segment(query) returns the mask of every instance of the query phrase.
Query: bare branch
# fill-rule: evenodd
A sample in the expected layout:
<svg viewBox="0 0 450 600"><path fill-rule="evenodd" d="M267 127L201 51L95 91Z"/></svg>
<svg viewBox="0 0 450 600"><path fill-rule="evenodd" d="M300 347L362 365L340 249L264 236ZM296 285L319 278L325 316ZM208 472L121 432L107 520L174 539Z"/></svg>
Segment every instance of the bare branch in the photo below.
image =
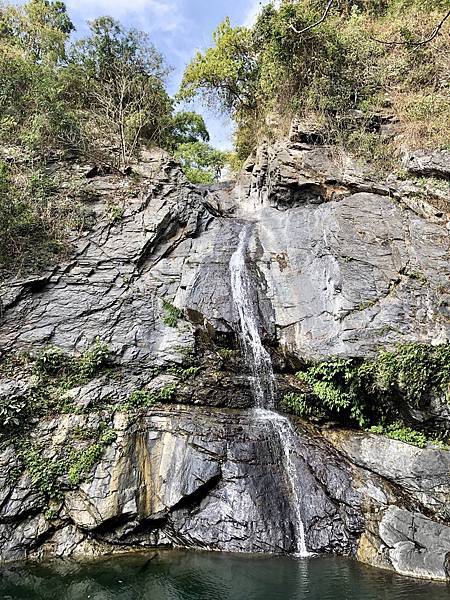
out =
<svg viewBox="0 0 450 600"><path fill-rule="evenodd" d="M450 16L450 9L436 27L432 33L428 38L416 41L387 41L381 40L374 38L369 38L373 41L387 45L400 45L419 46L424 45L430 42L437 37L437 36L445 23Z"/></svg>
<svg viewBox="0 0 450 600"><path fill-rule="evenodd" d="M308 26L300 30L296 29L296 27L292 24L290 24L290 28L297 34L301 34L307 31L316 27L325 21L331 8L333 4L334 0L329 0L323 15L322 16L320 20L315 23Z"/></svg>

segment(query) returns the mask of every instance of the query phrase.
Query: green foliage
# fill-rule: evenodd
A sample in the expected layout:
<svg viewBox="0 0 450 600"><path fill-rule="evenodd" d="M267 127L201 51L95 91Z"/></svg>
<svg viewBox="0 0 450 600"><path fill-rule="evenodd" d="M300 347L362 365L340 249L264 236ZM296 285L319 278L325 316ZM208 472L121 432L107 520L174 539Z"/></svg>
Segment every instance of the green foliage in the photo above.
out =
<svg viewBox="0 0 450 600"><path fill-rule="evenodd" d="M229 361L234 357L235 353L235 351L231 349L225 348L221 348L218 350L218 354L223 361Z"/></svg>
<svg viewBox="0 0 450 600"><path fill-rule="evenodd" d="M365 383L363 374L359 372L358 362L351 359L334 359L329 361L313 365L304 372L298 374L298 378L310 386L314 394L320 401L320 406L326 413L337 417L342 414L343 416L357 422L361 426L366 426L368 417L365 413L364 401L361 390Z"/></svg>
<svg viewBox="0 0 450 600"><path fill-rule="evenodd" d="M0 39L0 77L2 84L0 91L0 142L20 144L30 151L43 154L66 147L77 145L80 132L80 123L75 104L68 99L68 82L63 69L55 63L57 56L52 60L45 60L37 58L31 45L17 43L21 36L2 35Z"/></svg>
<svg viewBox="0 0 450 600"><path fill-rule="evenodd" d="M194 112L174 112L174 103L165 90L165 77L169 71L162 56L143 32L126 28L110 17L100 17L89 24L89 34L83 39L71 40L73 26L64 3L57 0L30 0L22 4L5 1L0 5L0 146L6 149L8 164L0 162L0 271L2 276L18 275L19 269L35 272L62 257L68 249L69 232L85 227L84 209L81 203L72 199L45 170L49 160L80 155L126 172L131 162L136 159L143 145L159 144L174 153L181 145L180 157L192 181L205 182L212 180L220 169L221 156L206 144L209 138L203 118ZM124 213L123 206L111 204L105 212L111 224L119 223ZM201 144L194 153L189 148L190 144Z"/></svg>
<svg viewBox="0 0 450 600"><path fill-rule="evenodd" d="M54 195L55 189L55 181L43 171L38 169L18 171L0 160L0 270L7 272L25 262L30 267L38 267L46 263L49 258L53 258L64 249L64 239L67 231L78 210L78 204L61 203Z"/></svg>
<svg viewBox="0 0 450 600"><path fill-rule="evenodd" d="M110 223L111 224L115 224L121 221L123 218L125 211L124 207L118 204L109 203L108 208L108 219Z"/></svg>
<svg viewBox="0 0 450 600"><path fill-rule="evenodd" d="M174 328L178 326L178 322L183 316L183 312L168 301L163 301L163 307L164 313L163 322L170 327Z"/></svg>
<svg viewBox="0 0 450 600"><path fill-rule="evenodd" d="M148 408L154 405L157 401L156 395L152 393L147 390L134 390L126 402L120 408L125 411L132 410L136 410L144 408Z"/></svg>
<svg viewBox="0 0 450 600"><path fill-rule="evenodd" d="M255 92L255 75L256 65L252 45L252 36L250 31L244 27L233 28L228 17L218 28L214 35L214 45L203 54L199 51L195 58L186 69L178 98L185 100L192 99L200 91L209 103L220 107L234 114L243 105L253 105Z"/></svg>
<svg viewBox="0 0 450 600"><path fill-rule="evenodd" d="M181 378L184 380L195 377L200 371L200 367L191 366L181 370Z"/></svg>
<svg viewBox="0 0 450 600"><path fill-rule="evenodd" d="M20 397L10 398L6 401L4 397L0 398L0 431L9 429L12 427L19 427L29 415L29 405L27 396Z"/></svg>
<svg viewBox="0 0 450 600"><path fill-rule="evenodd" d="M404 411L405 403L414 408L421 408L427 401L432 393L449 393L450 379L450 343L432 347L419 344L408 344L400 346L393 352L382 351L375 359L345 359L337 358L311 365L296 375L310 388L314 395L313 403L307 410L303 406L305 401L303 398L301 408L306 415L306 410L313 411L316 406L330 418L357 424L361 427L369 427L374 424L398 421Z"/></svg>
<svg viewBox="0 0 450 600"><path fill-rule="evenodd" d="M186 144L198 142L209 142L210 137L206 125L202 116L194 112L185 111L175 112L172 118L171 126L167 142L167 146L173 150L182 144Z"/></svg>
<svg viewBox="0 0 450 600"><path fill-rule="evenodd" d="M173 102L167 94L164 84L168 69L163 58L143 32L126 28L110 17L101 17L89 23L89 36L72 42L70 36L74 29L63 2L44 0L31 0L20 7L6 2L0 9L0 142L19 144L42 158L56 151L75 150L124 170L137 154L142 143L162 145L173 151L182 143L207 142L209 137L203 118L194 112L173 112Z"/></svg>
<svg viewBox="0 0 450 600"><path fill-rule="evenodd" d="M61 387L68 389L85 383L91 379L100 371L108 365L111 357L111 353L107 344L103 342L97 337L92 345L81 354L77 356L68 354L58 348L51 347L43 350L37 355L34 367L35 372L38 376L43 377L58 378Z"/></svg>
<svg viewBox="0 0 450 600"><path fill-rule="evenodd" d="M323 413L316 407L307 401L306 394L291 393L284 396L281 403L281 407L285 411L306 419L317 419L323 417Z"/></svg>
<svg viewBox="0 0 450 600"><path fill-rule="evenodd" d="M56 63L65 59L65 46L71 33L75 28L67 13L65 4L59 1L41 0L31 0L21 7L7 4L0 7L0 40L5 41L31 54L35 62L47 62Z"/></svg>
<svg viewBox="0 0 450 600"><path fill-rule="evenodd" d="M101 341L98 336L95 340L93 345L82 353L76 360L75 375L81 379L79 380L88 380L94 377L96 373L108 364L111 356L111 353L107 344Z"/></svg>
<svg viewBox="0 0 450 600"><path fill-rule="evenodd" d="M392 439L400 441L424 449L427 445L427 437L422 433L405 426L401 422L397 422L385 428L382 426L374 426L369 429L370 433L382 434Z"/></svg>
<svg viewBox="0 0 450 600"><path fill-rule="evenodd" d="M105 140L118 147L117 163L120 168L125 168L136 153L142 140L152 143L161 143L165 138L167 130L171 127L172 115L172 103L164 87L164 80L167 70L162 56L150 42L146 34L133 29L127 29L110 17L101 17L90 23L90 36L75 43L71 54L72 72L81 88L80 93L81 106L89 112L90 127L102 135L98 139L104 145Z"/></svg>
<svg viewBox="0 0 450 600"><path fill-rule="evenodd" d="M19 456L30 476L33 488L40 492L45 498L56 498L60 496L61 490L59 479L66 472L67 466L67 460L63 457L56 457L50 458L44 455L44 450L39 444L33 445L30 443L24 443L19 450Z"/></svg>
<svg viewBox="0 0 450 600"><path fill-rule="evenodd" d="M68 468L68 479L70 484L77 487L89 474L101 458L106 447L112 444L117 438L117 434L113 429L109 428L103 423L99 429L100 436L97 442L93 443L84 449L74 451L70 454Z"/></svg>
<svg viewBox="0 0 450 600"><path fill-rule="evenodd" d="M196 142L182 143L176 148L175 156L181 163L184 172L186 176L192 183L201 184L207 184L212 183L218 179L223 168L227 162L228 153L215 149L211 146L203 142L198 141Z"/></svg>
<svg viewBox="0 0 450 600"><path fill-rule="evenodd" d="M447 124L450 116L450 104L445 83L449 77L448 62L443 58L448 52L448 38L443 31L429 44L418 46L407 44L428 35L445 14L443 2L384 0L345 2L335 2L325 20L303 34L297 32L318 22L324 11L324 3L316 0L286 0L278 4L266 3L253 28L231 27L229 19L222 23L214 35L212 46L203 53L198 53L186 70L179 93L182 98L191 98L200 93L209 102L228 112L237 122L236 144L240 157L244 159L261 139L287 134L293 114L311 118L320 125L325 140L343 145L357 156L369 158L378 167L390 168L395 157L396 141L382 137L377 119L380 114L390 113L399 118L398 133L403 135L401 143L407 138L410 147L437 146L446 147L450 141ZM378 40L408 42L402 45L381 44Z"/></svg>
<svg viewBox="0 0 450 600"><path fill-rule="evenodd" d="M25 468L30 475L33 488L41 493L46 499L59 498L64 487L63 478L67 475L69 485L76 487L89 475L95 465L101 458L106 447L117 439L117 433L102 422L97 431L91 431L92 435L96 437L96 441L84 448L69 451L67 447L55 449L51 456L47 456L41 444L25 441L19 442L18 453Z"/></svg>
<svg viewBox="0 0 450 600"><path fill-rule="evenodd" d="M177 387L175 384L169 384L162 388L158 391L152 392L148 390L134 390L127 401L119 406L118 410L123 412L132 411L150 408L155 404L159 402L169 402L174 398Z"/></svg>

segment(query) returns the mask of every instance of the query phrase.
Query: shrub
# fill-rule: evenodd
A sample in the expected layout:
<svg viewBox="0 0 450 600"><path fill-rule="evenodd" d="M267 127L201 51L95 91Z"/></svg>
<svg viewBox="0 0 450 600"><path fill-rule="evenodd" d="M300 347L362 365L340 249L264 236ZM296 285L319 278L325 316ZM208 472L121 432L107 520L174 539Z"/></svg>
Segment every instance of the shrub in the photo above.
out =
<svg viewBox="0 0 450 600"><path fill-rule="evenodd" d="M158 402L168 402L172 400L176 392L177 387L176 384L169 384L158 391L152 392L148 390L136 390L132 392L127 401L118 406L119 411L131 411L149 408Z"/></svg>
<svg viewBox="0 0 450 600"><path fill-rule="evenodd" d="M44 378L47 377L58 379L60 386L67 389L75 386L84 384L91 379L100 371L109 364L111 353L107 344L102 342L98 336L91 346L78 356L69 354L58 348L47 348L38 354L34 366L34 370L37 375Z"/></svg>
<svg viewBox="0 0 450 600"><path fill-rule="evenodd" d="M38 354L35 361L34 368L35 372L39 375L45 375L53 377L71 373L74 367L75 358L72 356L66 353L61 349L56 347L51 347L45 349Z"/></svg>
<svg viewBox="0 0 450 600"><path fill-rule="evenodd" d="M53 261L67 249L66 236L79 214L79 204L70 201L62 195L58 195L55 181L40 168L14 167L6 164L0 160L0 269L8 273L17 269L23 263L28 270L38 269Z"/></svg>
<svg viewBox="0 0 450 600"><path fill-rule="evenodd" d="M297 375L311 390L316 397L320 408L331 418L355 423L362 427L367 427L382 422L394 422L408 412L405 405L418 409L427 403L432 393L448 393L450 382L450 343L432 347L414 343L399 346L396 351L382 351L375 359L349 359L335 358L311 365Z"/></svg>
<svg viewBox="0 0 450 600"><path fill-rule="evenodd" d="M163 322L170 327L174 328L178 326L178 322L183 316L183 312L168 301L163 301L163 307L164 313Z"/></svg>
<svg viewBox="0 0 450 600"><path fill-rule="evenodd" d="M306 394L291 393L284 396L281 403L281 407L286 411L306 419L315 418L320 418L324 416L320 409L308 402Z"/></svg>
<svg viewBox="0 0 450 600"><path fill-rule="evenodd" d="M94 344L79 356L76 362L76 366L75 370L81 380L91 379L95 374L109 363L111 355L108 345L102 341L98 336L95 340Z"/></svg>
<svg viewBox="0 0 450 600"><path fill-rule="evenodd" d="M397 422L385 428L382 426L372 426L369 431L376 434L383 434L392 439L400 441L424 449L427 445L427 437L422 433L405 426L402 422Z"/></svg>

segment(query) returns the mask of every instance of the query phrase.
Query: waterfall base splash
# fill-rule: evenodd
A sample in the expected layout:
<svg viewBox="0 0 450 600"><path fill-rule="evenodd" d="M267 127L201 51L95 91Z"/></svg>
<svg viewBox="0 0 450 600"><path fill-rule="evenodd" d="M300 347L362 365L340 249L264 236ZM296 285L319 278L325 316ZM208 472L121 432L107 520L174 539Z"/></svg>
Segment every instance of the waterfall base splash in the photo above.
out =
<svg viewBox="0 0 450 600"><path fill-rule="evenodd" d="M257 408L253 412L257 421L268 422L274 433L278 439L282 455L284 469L291 496L291 502L294 515L293 525L295 530L295 543L296 545L294 555L303 558L315 555L307 550L305 539L305 531L299 508L300 504L300 497L298 492L299 486L297 479L297 471L292 457L296 441L295 437L295 433L289 419L280 414L270 410L262 409Z"/></svg>

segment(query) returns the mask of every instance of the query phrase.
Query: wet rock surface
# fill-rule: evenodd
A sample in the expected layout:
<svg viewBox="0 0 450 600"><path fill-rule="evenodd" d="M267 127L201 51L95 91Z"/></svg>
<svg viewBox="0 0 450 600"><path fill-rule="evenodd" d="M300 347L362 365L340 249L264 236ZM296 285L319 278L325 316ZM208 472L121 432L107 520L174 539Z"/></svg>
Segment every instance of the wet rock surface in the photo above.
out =
<svg viewBox="0 0 450 600"><path fill-rule="evenodd" d="M337 160L332 151L301 135L297 140L264 148L248 162L236 185L226 184L210 190L189 186L175 163L163 152L144 153L132 181L91 172L84 182L96 219L91 230L74 237L72 258L50 270L0 284L0 353L37 352L50 345L75 354L85 350L96 337L107 343L115 360L109 371L60 393L74 412L34 423L29 439L39 440L49 458L62 447L82 447L70 432L97 427L102 418L116 431L117 439L103 448L100 458L79 486L70 485L66 475L59 476L63 496L49 504L37 490L12 446L4 447L0 458L0 559L7 560L49 556L80 557L143 547L175 545L241 552L292 552L295 545L291 496L281 463L279 441L269 423L258 423L248 409L252 406L251 381L235 336L238 319L231 295L229 265L244 222L254 224L248 252L254 295L263 341L288 363L333 355L365 357L405 341L437 343L450 339L449 241L446 192L432 186L425 200L414 181L377 182L346 157ZM410 575L440 579L448 577L449 501L449 453L433 449L420 450L376 435L322 432L295 421L298 437L292 457L299 484L300 509L309 551L355 554L363 561ZM127 413L113 411L139 389L153 395L173 385L178 390L168 406ZM0 377L0 400L7 403L25 395L33 388L33 374L22 365ZM110 222L106 205L118 195L126 198L122 219ZM448 407L437 401L432 417L448 421ZM184 311L172 322L167 313L172 305ZM285 375L277 373L281 389Z"/></svg>
<svg viewBox="0 0 450 600"><path fill-rule="evenodd" d="M174 545L240 552L289 553L294 545L290 494L280 457L279 441L268 422L258 422L252 413L200 408L175 407L132 416L118 413L113 424L118 437L106 450L89 478L75 490L67 489L56 514L49 520L42 515L43 499L37 494L30 494L30 482L20 479L7 490L1 508L1 557L6 560L45 554L56 544L68 547L66 555L76 554L85 542L110 545L116 548ZM326 443L301 428L294 459L302 482L302 506L310 549L322 552L354 553L363 526L360 495L352 489L351 471ZM41 424L34 434L51 454L68 442L72 428L90 428L93 424L93 416L67 417ZM7 473L15 467L8 448L1 457ZM324 469L323 460L328 455L328 468ZM317 501L309 502L313 493Z"/></svg>

